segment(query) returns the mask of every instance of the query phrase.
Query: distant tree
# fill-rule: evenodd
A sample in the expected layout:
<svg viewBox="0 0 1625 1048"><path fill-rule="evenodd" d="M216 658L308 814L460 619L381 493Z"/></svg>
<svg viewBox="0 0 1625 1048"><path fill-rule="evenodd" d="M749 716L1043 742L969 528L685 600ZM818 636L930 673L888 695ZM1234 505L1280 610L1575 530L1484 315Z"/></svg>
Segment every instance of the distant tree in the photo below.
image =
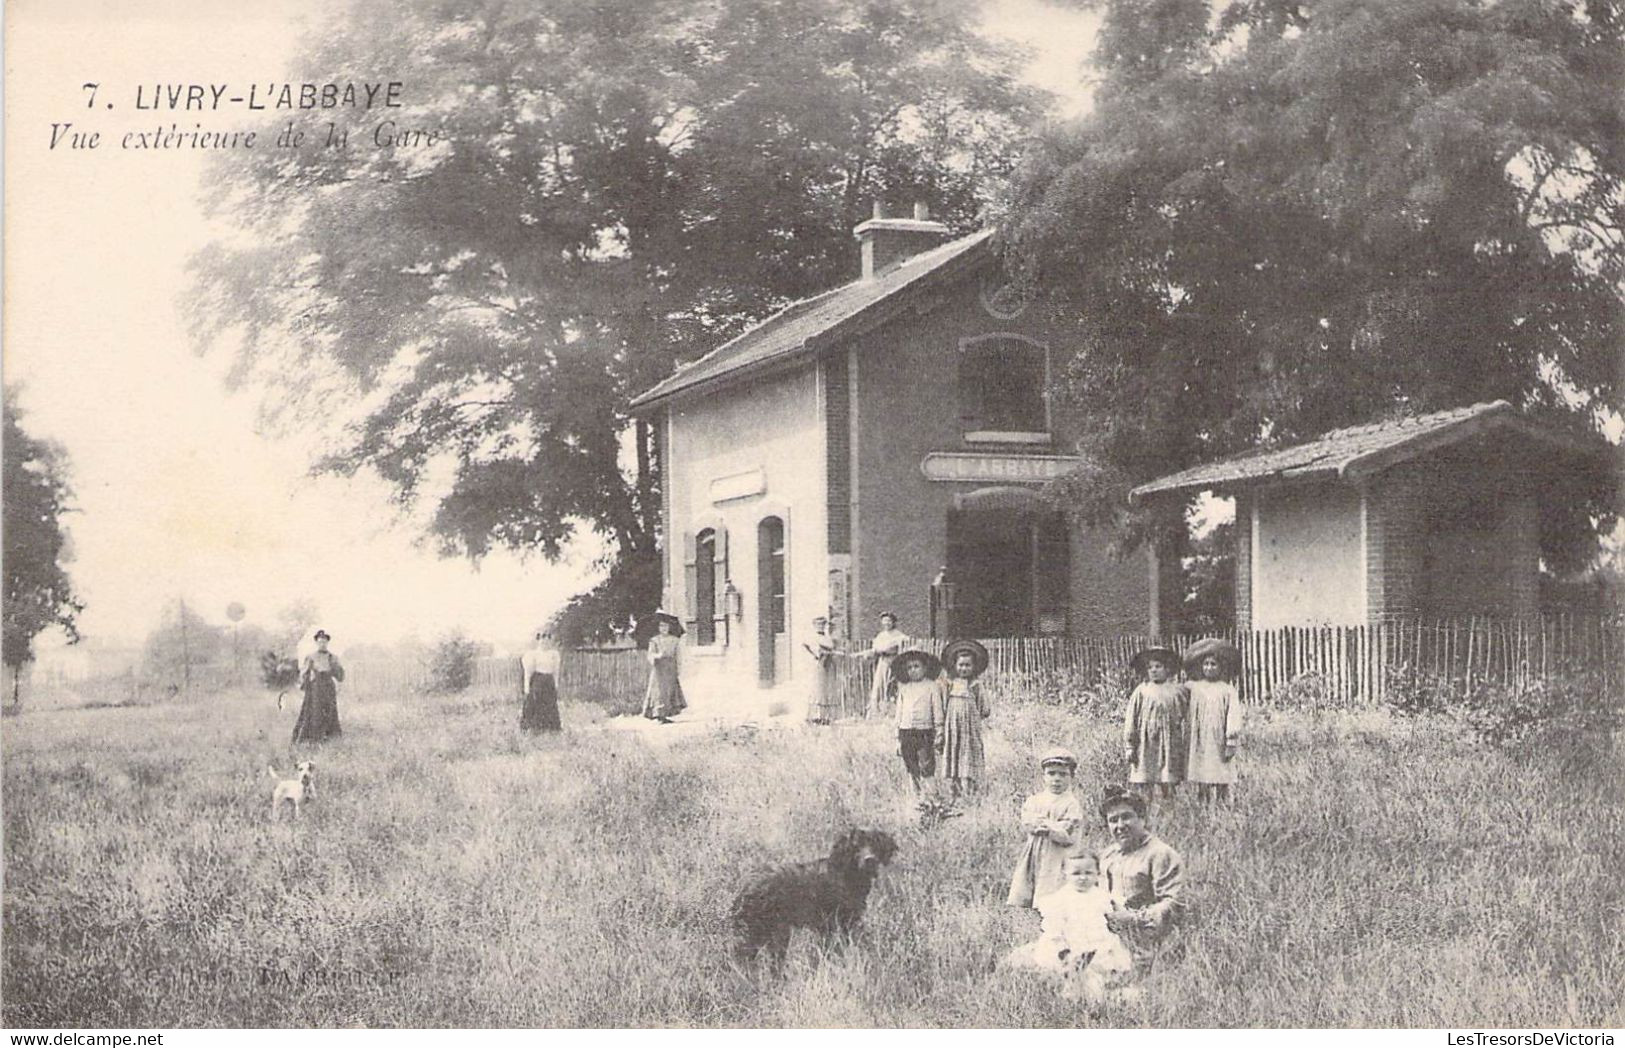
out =
<svg viewBox="0 0 1625 1048"><path fill-rule="evenodd" d="M466 690L472 682L475 662L481 646L459 632L453 632L440 640L435 646L430 657L428 680L428 691L438 694L455 694Z"/></svg>
<svg viewBox="0 0 1625 1048"><path fill-rule="evenodd" d="M277 612L278 628L273 635L274 645L279 650L291 655L304 640L313 633L318 624L319 609L316 603L307 597L291 601Z"/></svg>
<svg viewBox="0 0 1625 1048"><path fill-rule="evenodd" d="M552 628L558 642L567 646L608 643L631 627L632 620L651 621L652 612L657 608L662 594L663 570L658 559L622 560L612 565L609 576L591 591L573 597L555 618Z"/></svg>
<svg viewBox="0 0 1625 1048"><path fill-rule="evenodd" d="M207 679L211 682L229 666L229 644L226 628L208 622L183 600L178 600L165 608L162 621L147 637L143 652L143 663L147 673L176 691L186 690Z"/></svg>
<svg viewBox="0 0 1625 1048"><path fill-rule="evenodd" d="M1099 519L1116 519L1126 491L1138 482L1263 443L1291 442L1337 426L1501 397L1582 432L1621 409L1619 348L1625 335L1625 116L1625 16L1612 0L1233 0L1103 0L1095 109L1081 121L1047 131L1031 153L1006 229L1013 264L1075 328L1066 342L1077 349L1057 369L1092 466L1071 480L1067 495ZM1588 560L1596 544L1557 541L1612 527L1607 478L1597 474L1549 505L1547 561L1572 567ZM1119 519L1131 533L1147 520Z"/></svg>
<svg viewBox="0 0 1625 1048"><path fill-rule="evenodd" d="M1217 525L1190 543L1190 552L1185 562L1183 604L1179 620L1180 629L1186 632L1217 633L1235 627L1236 561L1234 550L1234 524L1228 521Z"/></svg>
<svg viewBox="0 0 1625 1048"><path fill-rule="evenodd" d="M302 52L306 69L412 69L393 132L421 125L448 133L432 148L377 148L378 113L323 112L350 136L350 147L273 150L218 166L206 190L211 215L241 228L194 258L193 324L199 346L240 345L231 380L262 384L272 418L303 423L335 406L347 424L317 468L344 475L370 469L389 482L403 507L427 496L441 552L478 557L499 546L558 559L582 531L596 532L611 548L606 564L656 562L660 470L649 426L631 421L626 403L675 367L782 305L855 275L851 230L876 198L928 201L950 225L971 226L991 185L1006 172L1037 98L1016 80L1017 57L979 34L977 0L540 0L457 5L435 0L338 8ZM592 605L622 623L651 604L646 569L613 570ZM430 490L430 476L451 476L449 490Z"/></svg>
<svg viewBox="0 0 1625 1048"><path fill-rule="evenodd" d="M56 443L32 437L22 428L15 387L4 388L3 481L4 663L13 673L12 705L20 705L21 668L33 658L33 641L44 629L61 627L71 644L79 639L75 617L85 606L76 596L63 565L71 559L68 538L62 527L62 516L70 511L72 494L68 483L66 454Z"/></svg>

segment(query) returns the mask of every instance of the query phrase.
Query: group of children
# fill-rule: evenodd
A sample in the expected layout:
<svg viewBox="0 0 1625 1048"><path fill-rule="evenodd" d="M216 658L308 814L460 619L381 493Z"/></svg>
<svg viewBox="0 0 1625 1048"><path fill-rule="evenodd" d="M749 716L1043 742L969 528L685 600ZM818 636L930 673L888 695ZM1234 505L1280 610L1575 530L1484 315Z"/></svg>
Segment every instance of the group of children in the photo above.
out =
<svg viewBox="0 0 1625 1048"><path fill-rule="evenodd" d="M1238 650L1227 642L1211 638L1193 644L1182 658L1170 648L1152 645L1136 654L1130 664L1144 679L1132 690L1124 710L1123 737L1128 783L1148 799L1154 787L1165 798L1184 780L1197 784L1200 798L1227 800L1236 776L1234 760L1239 744L1243 713L1234 680L1241 664ZM982 725L990 710L979 679L990 661L986 648L974 640L956 640L945 646L941 658L919 649L902 650L885 667L891 694L895 694L899 752L916 792L936 773L937 758L954 797L975 793L985 764ZM1188 681L1175 679L1182 661Z"/></svg>
<svg viewBox="0 0 1625 1048"><path fill-rule="evenodd" d="M982 723L990 713L979 679L989 663L986 648L971 639L946 644L940 659L923 650L905 650L892 659L900 754L916 792L921 789L925 780L936 775L936 757L942 757L942 774L955 798L974 792L983 776L985 762Z"/></svg>
<svg viewBox="0 0 1625 1048"><path fill-rule="evenodd" d="M1125 709L1123 725L1124 755L1128 765L1127 781L1148 797L1153 787L1167 798L1183 780L1197 784L1200 798L1227 800L1236 777L1235 760L1242 724L1242 707L1233 682L1240 668L1239 651L1227 642L1209 638L1191 645L1182 658L1169 647L1153 646L1136 654L1132 666L1146 678L1133 689ZM1188 681L1179 683L1173 679L1183 661Z"/></svg>
<svg viewBox="0 0 1625 1048"><path fill-rule="evenodd" d="M1180 913L1184 874L1180 855L1146 828L1147 805L1154 790L1169 798L1180 781L1197 783L1201 798L1229 799L1243 715L1234 681L1240 669L1239 651L1225 641L1210 638L1189 647L1183 659L1169 647L1153 646L1136 653L1131 665L1144 679L1131 691L1123 717L1123 738L1129 788L1109 786L1098 812L1113 842L1098 854L1081 843L1085 812L1073 790L1078 761L1070 751L1057 748L1039 757L1043 788L1026 799L1019 816L1026 843L1011 880L1007 904L1039 910L1042 917L1041 937L1012 951L1004 960L1010 968L1058 973L1082 997L1097 1004L1110 988L1122 986L1149 967L1155 948ZM977 642L961 640L946 645L940 660L923 650L903 650L893 657L887 670L896 699L899 751L916 792L935 774L937 760L955 798L974 793L984 774L983 722L990 712L979 678L988 666L988 651ZM1188 681L1175 679L1183 663Z"/></svg>
<svg viewBox="0 0 1625 1048"><path fill-rule="evenodd" d="M1042 917L1040 938L1011 950L1003 960L1007 968L1060 975L1068 987L1090 1002L1098 1005L1109 989L1120 988L1150 969L1158 945L1177 920L1183 906L1184 872L1180 854L1148 830L1145 800L1140 794L1118 786L1108 787L1097 810L1113 842L1098 853L1083 844L1084 811L1073 790L1078 758L1059 747L1040 756L1043 788L1028 798L1021 809L1021 825L1028 839L1011 878L1007 905L1036 909Z"/></svg>

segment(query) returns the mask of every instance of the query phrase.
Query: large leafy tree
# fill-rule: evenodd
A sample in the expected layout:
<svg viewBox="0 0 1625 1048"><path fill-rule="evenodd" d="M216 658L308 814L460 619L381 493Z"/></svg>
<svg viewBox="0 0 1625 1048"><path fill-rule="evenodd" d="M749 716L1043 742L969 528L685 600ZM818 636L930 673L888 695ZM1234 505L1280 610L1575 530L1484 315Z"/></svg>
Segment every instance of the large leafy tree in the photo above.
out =
<svg viewBox="0 0 1625 1048"><path fill-rule="evenodd" d="M1107 518L1134 483L1263 442L1291 440L1372 418L1503 398L1587 430L1620 406L1621 282L1624 278L1625 48L1619 4L1603 0L1233 0L1104 0L1096 106L1084 119L1049 131L1031 153L1007 228L1015 262L1077 326L1076 351L1062 380L1080 412L1090 466L1071 481L1072 500ZM1594 483L1564 503L1597 519L1610 509Z"/></svg>
<svg viewBox="0 0 1625 1048"><path fill-rule="evenodd" d="M66 456L58 444L29 435L22 427L15 389L7 387L4 392L4 433L3 437L4 597L3 662L14 673L13 703L19 699L21 668L33 659L33 642L40 633L51 627L60 627L72 642L77 640L76 614L83 609L64 567L69 558L68 540L62 526L62 516L70 510L72 495L68 480Z"/></svg>
<svg viewBox="0 0 1625 1048"><path fill-rule="evenodd" d="M326 413L343 422L319 468L343 474L371 468L392 483L403 505L432 501L432 531L446 553L478 556L498 546L558 557L587 530L600 536L615 567L606 592L576 606L616 617L657 597L658 465L650 432L627 415L628 398L775 307L854 275L850 231L874 199L926 199L952 224L971 224L987 188L1009 168L1011 143L1030 117L1033 98L1012 79L1014 56L975 34L973 0L489 0L483 3L415 0L358 7L311 39L307 69L400 70L408 109L333 118L349 144L329 149L324 128L297 149L261 150L246 174L237 157L215 169L207 196L214 215L240 227L195 258L194 318L201 346L236 345L233 381L263 383L271 417L299 425ZM432 147L377 148L374 126L393 117L386 134L431 127L444 134Z"/></svg>

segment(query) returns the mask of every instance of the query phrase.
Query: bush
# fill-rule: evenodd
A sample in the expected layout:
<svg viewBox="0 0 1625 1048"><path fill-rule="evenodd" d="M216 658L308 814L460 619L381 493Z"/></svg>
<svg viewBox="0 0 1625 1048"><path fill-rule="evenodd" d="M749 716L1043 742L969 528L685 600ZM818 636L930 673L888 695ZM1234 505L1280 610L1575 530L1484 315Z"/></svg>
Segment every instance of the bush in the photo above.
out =
<svg viewBox="0 0 1625 1048"><path fill-rule="evenodd" d="M1610 747L1613 735L1625 725L1625 712L1619 695L1611 694L1598 674L1587 674L1538 680L1523 686L1492 684L1478 687L1466 693L1461 716L1483 740L1501 748L1524 749L1539 741L1565 746L1580 744L1600 744Z"/></svg>
<svg viewBox="0 0 1625 1048"><path fill-rule="evenodd" d="M479 645L460 633L454 633L439 641L430 657L427 685L428 691L438 694L455 694L466 690L473 680L475 658L479 652Z"/></svg>
<svg viewBox="0 0 1625 1048"><path fill-rule="evenodd" d="M1506 751L1548 756L1555 754L1582 760L1613 750L1614 734L1625 727L1625 702L1595 673L1558 676L1520 684L1475 682L1470 688L1465 681L1421 673L1408 666L1389 671L1385 703L1396 712L1408 716L1443 715L1461 720L1481 741Z"/></svg>
<svg viewBox="0 0 1625 1048"><path fill-rule="evenodd" d="M1423 672L1408 664L1384 667L1384 702L1395 712L1409 717L1461 708L1464 702L1464 688L1449 678Z"/></svg>
<svg viewBox="0 0 1625 1048"><path fill-rule="evenodd" d="M285 691L292 688L297 684L299 676L299 664L296 659L280 655L274 651L265 651L259 660L262 682L268 690Z"/></svg>
<svg viewBox="0 0 1625 1048"><path fill-rule="evenodd" d="M1273 690L1269 696L1269 706L1276 708L1318 713L1343 709L1346 705L1330 682L1320 672L1308 671L1299 674L1283 685Z"/></svg>

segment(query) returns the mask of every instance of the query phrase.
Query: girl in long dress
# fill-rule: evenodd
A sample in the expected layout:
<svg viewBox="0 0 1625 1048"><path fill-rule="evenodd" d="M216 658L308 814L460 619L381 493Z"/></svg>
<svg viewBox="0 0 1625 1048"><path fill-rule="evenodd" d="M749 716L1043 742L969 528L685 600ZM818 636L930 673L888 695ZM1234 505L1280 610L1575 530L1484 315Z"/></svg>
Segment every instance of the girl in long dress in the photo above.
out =
<svg viewBox="0 0 1625 1048"><path fill-rule="evenodd" d="M1125 708L1123 730L1125 757L1128 763L1128 781L1143 795L1149 795L1154 783L1163 797L1171 797L1177 784L1183 780L1187 756L1186 723L1189 695L1185 686L1170 680L1179 664L1178 655L1168 648L1150 647L1136 654L1132 666L1148 678L1134 689Z"/></svg>
<svg viewBox="0 0 1625 1048"><path fill-rule="evenodd" d="M670 718L686 708L687 704L682 691L678 673L679 639L683 631L681 624L677 617L667 612L656 611L657 633L650 639L647 654L651 669L642 712L644 716L662 723L670 723Z"/></svg>
<svg viewBox="0 0 1625 1048"><path fill-rule="evenodd" d="M868 700L868 713L870 717L878 716L889 705L896 682L892 672L892 658L907 647L909 639L906 634L897 629L897 616L891 612L885 612L880 617L880 629L869 648L856 654L857 657L875 656L876 660Z"/></svg>
<svg viewBox="0 0 1625 1048"><path fill-rule="evenodd" d="M1187 780L1198 785L1198 799L1228 801L1231 787L1237 777L1235 758L1242 728L1243 710L1233 680L1239 670L1240 656L1234 646L1216 638L1195 643L1185 654L1189 696L1189 739Z"/></svg>
<svg viewBox="0 0 1625 1048"><path fill-rule="evenodd" d="M556 685L560 652L546 631L536 633L534 646L521 656L521 690L523 698L520 726L522 730L533 732L562 730Z"/></svg>
<svg viewBox="0 0 1625 1048"><path fill-rule="evenodd" d="M837 645L834 638L829 634L827 618L820 616L813 620L814 637L812 643L802 645L813 658L814 664L810 683L806 719L813 724L830 724L839 713L838 688L835 678Z"/></svg>
<svg viewBox="0 0 1625 1048"><path fill-rule="evenodd" d="M987 665L987 653L981 645L973 641L955 641L946 646L942 658L943 667L948 674L946 681L943 754L943 775L948 779L953 797L973 793L984 777L985 756L982 723L989 715L988 703L978 678Z"/></svg>
<svg viewBox="0 0 1625 1048"><path fill-rule="evenodd" d="M337 682L344 680L344 670L337 657L328 650L330 635L324 630L318 630L314 635L317 650L303 660L300 678L303 693L303 699L292 737L292 742L319 742L341 734L336 701Z"/></svg>

